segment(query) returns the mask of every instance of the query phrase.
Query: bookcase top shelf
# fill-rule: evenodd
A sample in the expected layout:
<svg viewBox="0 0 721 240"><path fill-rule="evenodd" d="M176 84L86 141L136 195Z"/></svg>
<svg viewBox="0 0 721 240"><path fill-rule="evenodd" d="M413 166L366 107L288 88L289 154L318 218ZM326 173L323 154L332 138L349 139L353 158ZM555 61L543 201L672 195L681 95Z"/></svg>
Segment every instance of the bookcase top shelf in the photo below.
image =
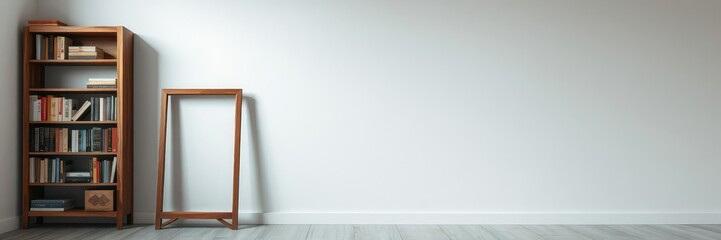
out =
<svg viewBox="0 0 721 240"><path fill-rule="evenodd" d="M59 34L70 36L93 37L116 37L118 32L122 32L123 27L113 26L59 26L37 25L29 25L28 28L30 33L47 34Z"/></svg>
<svg viewBox="0 0 721 240"><path fill-rule="evenodd" d="M28 90L32 93L40 93L44 92L49 93L104 93L108 92L110 93L117 92L117 88L31 88Z"/></svg>
<svg viewBox="0 0 721 240"><path fill-rule="evenodd" d="M65 124L70 125L110 125L117 124L117 121L31 121L30 124L37 125L45 124L52 125L63 125Z"/></svg>
<svg viewBox="0 0 721 240"><path fill-rule="evenodd" d="M60 65L81 66L113 66L117 64L117 59L103 59L81 60L44 60L46 59L40 60L35 59L33 60L29 60L29 63L33 64L46 65L52 66L55 65Z"/></svg>

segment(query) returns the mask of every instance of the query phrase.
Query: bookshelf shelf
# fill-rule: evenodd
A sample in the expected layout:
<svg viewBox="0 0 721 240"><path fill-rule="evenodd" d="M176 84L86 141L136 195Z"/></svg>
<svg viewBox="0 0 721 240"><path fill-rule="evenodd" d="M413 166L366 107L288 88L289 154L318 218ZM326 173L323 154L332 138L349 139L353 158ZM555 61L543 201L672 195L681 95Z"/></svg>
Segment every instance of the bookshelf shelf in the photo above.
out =
<svg viewBox="0 0 721 240"><path fill-rule="evenodd" d="M90 219L79 221L96 221L91 217L103 217L114 218L118 229L133 222L133 45L133 32L121 26L71 26L29 25L24 28L22 58L23 77L22 100L22 152L21 156L22 170L22 205L20 227L26 230L32 222L42 223L44 217L86 217ZM84 190L113 189L114 212L84 212ZM115 74L113 84L102 84L110 88L77 88L77 83L58 81L65 76L81 75L85 77L98 73ZM49 211L29 211L32 199L74 199L77 208L61 212ZM92 177L108 177L115 173L113 183L58 183L64 179L64 170L76 172L92 172ZM101 59L68 59L74 50L69 46L80 46L94 51L82 50L80 54ZM116 152L64 152L73 149L86 149L112 149ZM79 121L67 121L84 103L86 112L79 114ZM110 162L115 162L115 169L108 166ZM96 76L103 79L109 76Z"/></svg>
<svg viewBox="0 0 721 240"><path fill-rule="evenodd" d="M51 65L49 66L58 65L84 66L113 66L117 64L117 59L98 59L96 60L31 60L28 62L32 64L43 65Z"/></svg>
<svg viewBox="0 0 721 240"><path fill-rule="evenodd" d="M45 124L50 125L112 125L117 124L117 121L32 121L28 124L39 125Z"/></svg>
<svg viewBox="0 0 721 240"><path fill-rule="evenodd" d="M70 37L114 37L118 35L119 29L124 27L108 26L103 27L97 26L55 26L33 25L29 25L28 28L28 32L34 34L49 34L66 35Z"/></svg>
<svg viewBox="0 0 721 240"><path fill-rule="evenodd" d="M49 217L117 217L117 211L105 212L89 212L84 210L84 208L74 208L64 211L28 211L27 215L30 217L44 217L42 216Z"/></svg>
<svg viewBox="0 0 721 240"><path fill-rule="evenodd" d="M117 183L30 183L29 186L45 186L64 187L112 187L117 186Z"/></svg>
<svg viewBox="0 0 721 240"><path fill-rule="evenodd" d="M29 152L29 155L36 156L110 156L117 155L117 153L115 152Z"/></svg>
<svg viewBox="0 0 721 240"><path fill-rule="evenodd" d="M112 93L117 92L117 88L32 88L28 90L32 93Z"/></svg>

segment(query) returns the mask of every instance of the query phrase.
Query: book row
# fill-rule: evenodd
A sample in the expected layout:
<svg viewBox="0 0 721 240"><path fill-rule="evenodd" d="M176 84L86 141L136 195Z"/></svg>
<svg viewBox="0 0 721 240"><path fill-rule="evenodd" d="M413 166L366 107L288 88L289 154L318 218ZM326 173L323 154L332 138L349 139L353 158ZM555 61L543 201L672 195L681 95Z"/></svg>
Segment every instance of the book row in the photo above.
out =
<svg viewBox="0 0 721 240"><path fill-rule="evenodd" d="M107 159L102 160L94 156L88 163L88 171L71 171L73 167L73 160L66 160L59 158L45 158L31 157L29 160L29 183L111 183L115 182L115 177L117 169L117 157L113 157L113 160ZM77 162L82 160L74 160Z"/></svg>
<svg viewBox="0 0 721 240"><path fill-rule="evenodd" d="M117 96L99 97L92 97L79 106L80 100L50 95L29 95L29 113L30 121L76 121L84 119L87 114L90 121L113 121L117 120Z"/></svg>
<svg viewBox="0 0 721 240"><path fill-rule="evenodd" d="M35 59L40 60L55 60L78 59L104 59L104 52L99 48L95 46L73 46L73 40L65 36L48 35L36 34L34 47L35 51Z"/></svg>
<svg viewBox="0 0 721 240"><path fill-rule="evenodd" d="M35 127L30 129L30 151L35 152L117 152L118 137L117 128L104 128L94 127L90 129L74 129L46 127Z"/></svg>

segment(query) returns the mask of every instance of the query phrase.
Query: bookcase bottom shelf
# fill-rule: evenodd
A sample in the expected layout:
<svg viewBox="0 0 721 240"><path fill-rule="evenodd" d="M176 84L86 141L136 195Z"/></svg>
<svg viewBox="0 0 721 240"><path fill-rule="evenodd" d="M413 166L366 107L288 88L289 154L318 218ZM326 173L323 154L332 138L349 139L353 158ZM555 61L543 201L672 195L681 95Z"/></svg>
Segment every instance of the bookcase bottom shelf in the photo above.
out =
<svg viewBox="0 0 721 240"><path fill-rule="evenodd" d="M28 216L31 217L109 217L113 218L117 217L117 211L105 212L89 212L82 208L74 208L69 210L63 211L28 211Z"/></svg>

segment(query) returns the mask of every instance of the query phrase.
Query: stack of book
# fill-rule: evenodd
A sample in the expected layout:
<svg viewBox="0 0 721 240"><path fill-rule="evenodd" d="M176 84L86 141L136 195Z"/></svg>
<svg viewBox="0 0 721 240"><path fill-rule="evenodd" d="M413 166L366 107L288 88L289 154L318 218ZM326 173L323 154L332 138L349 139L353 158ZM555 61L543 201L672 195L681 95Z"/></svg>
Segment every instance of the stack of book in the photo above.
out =
<svg viewBox="0 0 721 240"><path fill-rule="evenodd" d="M117 88L117 79L115 78L89 78L87 83L86 84L87 88Z"/></svg>
<svg viewBox="0 0 721 240"><path fill-rule="evenodd" d="M68 59L76 60L79 59L103 59L104 57L104 52L99 48L95 46L69 46L68 57Z"/></svg>
<svg viewBox="0 0 721 240"><path fill-rule="evenodd" d="M91 176L91 172L85 172L79 171L81 172L67 172L65 178L65 182L68 183L91 183L92 179Z"/></svg>
<svg viewBox="0 0 721 240"><path fill-rule="evenodd" d="M30 211L65 211L74 208L74 201L71 199L36 199L31 201L30 206Z"/></svg>

